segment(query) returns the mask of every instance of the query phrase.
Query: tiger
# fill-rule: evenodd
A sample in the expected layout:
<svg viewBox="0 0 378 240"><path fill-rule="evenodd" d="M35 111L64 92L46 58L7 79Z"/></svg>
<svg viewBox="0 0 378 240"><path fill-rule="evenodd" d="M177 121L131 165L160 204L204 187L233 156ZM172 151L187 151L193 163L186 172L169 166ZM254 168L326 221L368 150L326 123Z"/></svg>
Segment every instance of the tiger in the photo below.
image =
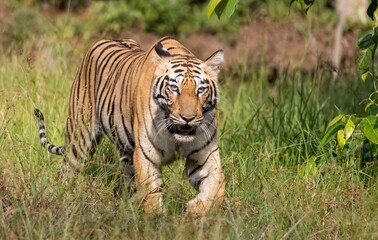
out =
<svg viewBox="0 0 378 240"><path fill-rule="evenodd" d="M52 144L47 139L43 113L38 108L33 111L38 120L40 144L51 153L63 156L63 160L76 169L83 169L86 161L92 157L102 137L106 135L115 145L120 155L120 161L125 167L125 177L135 181L136 191L135 196L145 212L164 213L163 194L162 167L178 159L185 160L184 175L193 188L197 190L196 196L185 204L185 213L192 215L203 215L220 206L225 199L225 179L221 164L218 142L217 123L217 104L219 100L218 75L221 66L224 61L224 53L219 49L204 61L199 59L183 45L172 37L163 37L155 43L146 51L134 40L128 38L117 40L101 40L94 44L84 56L71 88L65 134L65 143L62 147Z"/></svg>

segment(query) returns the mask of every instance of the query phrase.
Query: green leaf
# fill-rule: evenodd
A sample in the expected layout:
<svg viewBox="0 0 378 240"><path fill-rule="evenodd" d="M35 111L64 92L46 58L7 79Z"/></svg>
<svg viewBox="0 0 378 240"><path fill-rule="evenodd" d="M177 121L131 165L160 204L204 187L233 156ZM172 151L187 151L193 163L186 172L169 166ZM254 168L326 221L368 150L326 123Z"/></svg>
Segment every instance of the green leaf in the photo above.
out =
<svg viewBox="0 0 378 240"><path fill-rule="evenodd" d="M221 1L222 0L210 0L210 1L207 7L207 15L209 19L211 15L212 14L217 6Z"/></svg>
<svg viewBox="0 0 378 240"><path fill-rule="evenodd" d="M357 63L358 69L363 71L364 73L367 72L370 67L371 66L375 50L375 45L371 45L370 47L360 51L360 55L358 59L357 58Z"/></svg>
<svg viewBox="0 0 378 240"><path fill-rule="evenodd" d="M350 118L356 126L357 125L360 123L362 119L361 118L354 116L356 115L351 115Z"/></svg>
<svg viewBox="0 0 378 240"><path fill-rule="evenodd" d="M333 127L326 131L325 135L323 137L318 146L318 148L320 148L324 146L332 140L339 130L344 128L344 124L342 122L336 123L338 124L333 125Z"/></svg>
<svg viewBox="0 0 378 240"><path fill-rule="evenodd" d="M238 5L239 0L228 0L227 3L226 9L225 10L226 16L230 18L233 14L235 10L237 3Z"/></svg>
<svg viewBox="0 0 378 240"><path fill-rule="evenodd" d="M375 116L370 116L366 118L364 118L362 119L358 126L358 127L364 134L367 139L373 143L378 144L378 118Z"/></svg>
<svg viewBox="0 0 378 240"><path fill-rule="evenodd" d="M345 126L344 132L345 136L345 141L347 141L351 136L355 129L355 125L353 121L349 118Z"/></svg>
<svg viewBox="0 0 378 240"><path fill-rule="evenodd" d="M237 3L238 5L239 0L210 0L210 1L207 8L207 15L209 19L211 15L214 11L217 15L219 19L223 13L225 13L227 17L231 17L235 10Z"/></svg>
<svg viewBox="0 0 378 240"><path fill-rule="evenodd" d="M224 11L227 5L228 1L229 0L221 0L219 4L217 5L215 9L215 13L217 14L218 18L220 18Z"/></svg>
<svg viewBox="0 0 378 240"><path fill-rule="evenodd" d="M305 165L300 166L299 171L299 175L305 180L310 180L314 178L317 174L318 173L318 169L316 163L316 158L313 156L311 156Z"/></svg>
<svg viewBox="0 0 378 240"><path fill-rule="evenodd" d="M316 1L314 0L291 0L290 5L289 5L291 9L292 4L295 2L299 3L300 6L302 11L303 11L306 15L309 9L313 4Z"/></svg>
<svg viewBox="0 0 378 240"><path fill-rule="evenodd" d="M345 115L343 114L339 114L339 115L332 119L328 125L327 124L327 129L334 125L336 123L340 121Z"/></svg>
<svg viewBox="0 0 378 240"><path fill-rule="evenodd" d="M373 75L369 72L371 71L365 71L367 72L363 72L361 75L361 79L365 82L368 77L372 76Z"/></svg>
<svg viewBox="0 0 378 240"><path fill-rule="evenodd" d="M357 44L358 48L362 50L367 48L376 43L376 39L374 37L374 30L371 30L367 32L359 39Z"/></svg>
<svg viewBox="0 0 378 240"><path fill-rule="evenodd" d="M341 149L343 149L343 146L344 148L346 142L345 135L345 134L344 130L340 129L342 130L338 130L337 134L337 138L338 144Z"/></svg>

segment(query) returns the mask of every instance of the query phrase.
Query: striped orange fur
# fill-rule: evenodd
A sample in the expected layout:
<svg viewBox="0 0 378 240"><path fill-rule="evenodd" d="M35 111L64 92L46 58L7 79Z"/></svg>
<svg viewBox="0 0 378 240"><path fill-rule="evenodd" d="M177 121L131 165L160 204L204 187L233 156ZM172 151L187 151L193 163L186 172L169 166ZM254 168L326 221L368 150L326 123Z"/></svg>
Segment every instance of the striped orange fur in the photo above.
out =
<svg viewBox="0 0 378 240"><path fill-rule="evenodd" d="M199 191L198 195L187 203L187 212L191 214L203 214L222 203L225 192L225 183L220 160L217 135L217 121L216 108L219 96L217 85L219 68L223 61L223 53L220 49L204 61L197 58L179 42L169 37L164 37L151 46L147 51L141 49L138 43L130 39L98 41L85 55L71 88L66 131L65 145L60 147L49 143L46 136L43 115L37 108L34 112L39 121L40 143L53 153L62 155L75 168L81 169L86 160L92 156L102 136L107 135L117 147L120 153L120 159L128 168L126 177L131 178L134 173L137 190L136 196L140 201L144 210L154 212L163 212L161 167L179 158L186 160L184 173L193 187Z"/></svg>

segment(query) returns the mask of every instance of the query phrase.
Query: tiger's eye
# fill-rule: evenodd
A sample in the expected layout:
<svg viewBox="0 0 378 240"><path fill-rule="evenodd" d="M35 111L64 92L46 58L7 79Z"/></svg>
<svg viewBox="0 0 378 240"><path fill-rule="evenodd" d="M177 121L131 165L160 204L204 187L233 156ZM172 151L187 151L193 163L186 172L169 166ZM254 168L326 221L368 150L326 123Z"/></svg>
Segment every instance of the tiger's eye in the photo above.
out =
<svg viewBox="0 0 378 240"><path fill-rule="evenodd" d="M179 89L178 86L174 85L170 85L169 87L171 91L176 92L178 92Z"/></svg>
<svg viewBox="0 0 378 240"><path fill-rule="evenodd" d="M201 87L197 89L197 93L200 94L204 93L207 89L205 87Z"/></svg>

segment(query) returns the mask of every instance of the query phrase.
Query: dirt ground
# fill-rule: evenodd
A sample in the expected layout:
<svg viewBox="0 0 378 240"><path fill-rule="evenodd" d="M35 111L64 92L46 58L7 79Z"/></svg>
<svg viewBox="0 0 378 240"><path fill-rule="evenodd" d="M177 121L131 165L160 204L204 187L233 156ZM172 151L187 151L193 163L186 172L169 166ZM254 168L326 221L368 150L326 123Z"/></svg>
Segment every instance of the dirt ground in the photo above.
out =
<svg viewBox="0 0 378 240"><path fill-rule="evenodd" d="M334 33L330 30L313 31L305 34L301 33L291 24L279 24L272 21L265 17L258 17L249 26L244 26L237 32L236 37L235 46L225 46L226 55L229 58L228 65L233 62L239 57L246 57L250 64L261 62L270 68L298 68L306 70L314 70L318 64L330 63L332 58L334 39ZM351 31L345 33L342 44L343 53L342 68L353 66L357 55L356 42L358 37L356 32Z"/></svg>
<svg viewBox="0 0 378 240"><path fill-rule="evenodd" d="M299 69L307 71L312 71L316 69L319 64L327 66L331 69L332 65L331 61L334 47L334 34L333 29L313 31L309 33L303 34L291 24L287 23L278 23L271 20L265 16L258 16L248 25L242 26L234 35L231 39L230 43L223 42L213 35L205 32L197 32L189 34L185 40L184 44L201 59L205 59L217 49L223 49L225 52L226 62L225 64L226 68L232 66L241 59L250 65L259 64L263 64L272 69ZM359 33L358 29L351 29L344 32L342 44L342 58L340 71L347 72L354 70L358 52L356 45ZM145 34L133 33L131 37L140 42L142 46L147 47L160 37L150 34Z"/></svg>

